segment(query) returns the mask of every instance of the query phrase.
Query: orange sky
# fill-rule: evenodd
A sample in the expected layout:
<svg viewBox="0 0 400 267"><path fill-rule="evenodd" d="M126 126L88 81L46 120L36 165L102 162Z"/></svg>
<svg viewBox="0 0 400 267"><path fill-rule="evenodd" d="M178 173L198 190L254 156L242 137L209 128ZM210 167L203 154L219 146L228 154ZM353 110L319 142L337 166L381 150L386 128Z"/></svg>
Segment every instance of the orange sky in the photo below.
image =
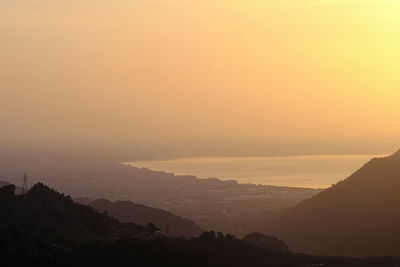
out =
<svg viewBox="0 0 400 267"><path fill-rule="evenodd" d="M250 139L269 142L273 140L318 140L385 142L396 144L400 136L400 74L400 2L396 0L139 0L78 0L1 0L0 5L0 117L2 142L70 141L75 142L91 141L113 143L163 142L169 139L199 140L206 138L237 140Z"/></svg>

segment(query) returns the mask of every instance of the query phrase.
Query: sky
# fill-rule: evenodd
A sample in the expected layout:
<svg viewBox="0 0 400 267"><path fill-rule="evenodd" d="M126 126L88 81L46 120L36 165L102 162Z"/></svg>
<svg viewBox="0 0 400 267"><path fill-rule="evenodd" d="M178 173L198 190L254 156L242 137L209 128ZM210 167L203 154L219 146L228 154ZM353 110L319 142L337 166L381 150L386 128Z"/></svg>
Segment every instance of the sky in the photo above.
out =
<svg viewBox="0 0 400 267"><path fill-rule="evenodd" d="M90 0L0 0L0 146L74 146L78 148L86 144L138 149L142 152L160 150L204 154L268 154L271 150L292 153L353 152L382 153L397 149L400 133L399 115L400 111L400 2L395 0Z"/></svg>

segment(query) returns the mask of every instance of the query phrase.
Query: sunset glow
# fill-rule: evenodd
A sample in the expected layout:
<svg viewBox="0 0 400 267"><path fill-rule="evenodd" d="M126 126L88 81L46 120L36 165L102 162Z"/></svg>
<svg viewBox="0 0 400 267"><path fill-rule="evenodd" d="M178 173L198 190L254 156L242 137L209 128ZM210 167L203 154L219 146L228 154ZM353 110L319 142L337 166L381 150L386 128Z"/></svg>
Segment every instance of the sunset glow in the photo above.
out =
<svg viewBox="0 0 400 267"><path fill-rule="evenodd" d="M58 139L133 142L137 140L152 142L161 138L230 138L237 140L256 138L264 140L366 140L370 143L382 138L393 143L399 138L400 60L400 2L392 0L200 0L95 1L3 0L0 4L0 75L2 82L0 91L1 119L6 125L12 120L18 127L5 127L1 134L5 138L18 140L20 130L29 130L33 141ZM17 122L9 115L15 113L28 120Z"/></svg>

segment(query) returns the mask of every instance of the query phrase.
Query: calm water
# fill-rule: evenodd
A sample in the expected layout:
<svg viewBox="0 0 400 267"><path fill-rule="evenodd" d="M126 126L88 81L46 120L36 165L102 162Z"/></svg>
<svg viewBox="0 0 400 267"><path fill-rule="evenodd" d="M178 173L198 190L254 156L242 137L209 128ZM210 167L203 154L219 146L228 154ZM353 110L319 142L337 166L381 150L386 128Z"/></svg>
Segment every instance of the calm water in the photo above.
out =
<svg viewBox="0 0 400 267"><path fill-rule="evenodd" d="M170 160L150 161L140 161L127 163L133 166L147 168L153 170L169 172L181 175L194 175L201 178L215 177L224 180L236 180L242 183L250 183L270 185L277 185L303 187L326 188L349 176L355 171L360 168L372 158L378 155L319 155L317 156L301 156L279 157L247 157L187 158Z"/></svg>

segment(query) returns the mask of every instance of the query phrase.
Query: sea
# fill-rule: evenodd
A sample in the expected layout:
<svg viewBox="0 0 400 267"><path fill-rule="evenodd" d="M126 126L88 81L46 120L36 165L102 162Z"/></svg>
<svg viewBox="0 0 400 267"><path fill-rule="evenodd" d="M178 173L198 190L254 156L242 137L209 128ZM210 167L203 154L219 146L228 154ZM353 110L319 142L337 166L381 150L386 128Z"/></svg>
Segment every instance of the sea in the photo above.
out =
<svg viewBox="0 0 400 267"><path fill-rule="evenodd" d="M218 178L222 180L235 180L241 183L311 188L327 188L336 183L348 177L374 157L381 157L384 155L307 155L303 156L258 157L202 157L184 158L164 160L150 160L130 162L126 164L141 168L146 168L157 171L162 171L179 175L193 175L199 178Z"/></svg>

